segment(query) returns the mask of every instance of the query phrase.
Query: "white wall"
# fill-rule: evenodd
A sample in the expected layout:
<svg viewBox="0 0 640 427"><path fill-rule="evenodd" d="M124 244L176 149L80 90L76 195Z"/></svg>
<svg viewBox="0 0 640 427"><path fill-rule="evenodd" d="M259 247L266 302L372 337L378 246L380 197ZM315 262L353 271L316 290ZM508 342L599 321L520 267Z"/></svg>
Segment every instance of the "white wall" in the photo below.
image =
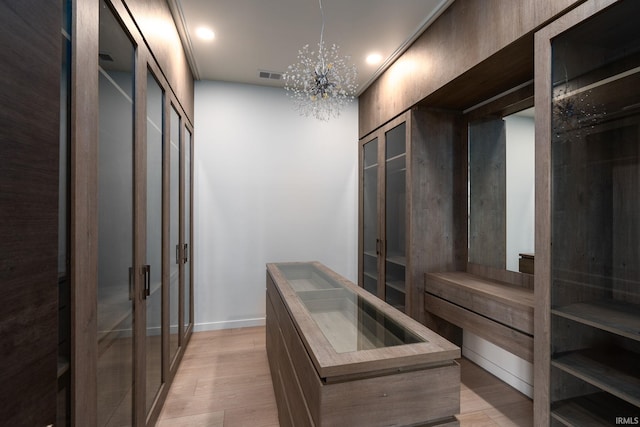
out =
<svg viewBox="0 0 640 427"><path fill-rule="evenodd" d="M462 355L529 397L533 399L533 364L517 356L466 330L463 330L463 340Z"/></svg>
<svg viewBox="0 0 640 427"><path fill-rule="evenodd" d="M506 149L506 218L507 222L506 263L506 269L514 271L519 271L519 253L534 253L535 208L534 204L535 188L535 144L534 116L525 116L513 115L505 117L506 135L507 142Z"/></svg>
<svg viewBox="0 0 640 427"><path fill-rule="evenodd" d="M357 101L347 107L339 118L325 122L299 116L282 89L218 82L200 81L195 84L195 178L194 235L195 330L216 329L264 324L265 308L265 264L269 262L317 260L354 282L357 275L357 210L358 174Z"/></svg>

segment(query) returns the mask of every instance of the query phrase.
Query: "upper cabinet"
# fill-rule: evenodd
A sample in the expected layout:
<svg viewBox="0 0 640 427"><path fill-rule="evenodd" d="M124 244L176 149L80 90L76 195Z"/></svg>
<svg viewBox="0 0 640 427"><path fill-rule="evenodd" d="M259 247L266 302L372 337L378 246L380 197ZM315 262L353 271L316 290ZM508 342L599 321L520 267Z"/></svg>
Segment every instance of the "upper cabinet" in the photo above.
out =
<svg viewBox="0 0 640 427"><path fill-rule="evenodd" d="M455 125L458 115L415 109L404 114L362 139L360 143L359 285L402 311L420 320L424 317L423 272L454 268L456 261L455 255L456 239L454 221L454 194L456 190L454 152L460 147Z"/></svg>
<svg viewBox="0 0 640 427"><path fill-rule="evenodd" d="M538 123L541 132L537 140L538 175L542 183L537 191L538 201L537 254L543 255L536 269L537 322L536 327L538 376L536 386L536 425L612 425L637 421L640 410L640 332L640 215L640 30L634 18L640 15L640 4L632 0L615 2L588 2L536 35L536 48L541 53L537 67L536 105L547 107Z"/></svg>

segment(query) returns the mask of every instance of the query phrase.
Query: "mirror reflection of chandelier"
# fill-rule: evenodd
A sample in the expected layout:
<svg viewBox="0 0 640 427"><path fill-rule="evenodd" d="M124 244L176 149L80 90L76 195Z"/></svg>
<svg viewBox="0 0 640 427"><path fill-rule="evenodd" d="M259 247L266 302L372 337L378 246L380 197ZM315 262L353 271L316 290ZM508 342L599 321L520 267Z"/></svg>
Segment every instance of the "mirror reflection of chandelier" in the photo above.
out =
<svg viewBox="0 0 640 427"><path fill-rule="evenodd" d="M293 101L300 114L307 117L312 116L323 121L338 117L343 107L354 99L357 86L357 73L355 65L349 63L351 58L347 56L342 57L339 53L339 48L336 44L326 47L324 43L324 12L322 6L322 0L318 0L322 17L322 28L317 52L310 49L308 44L304 46L298 51L297 62L289 66L283 76L285 80L285 88L289 96Z"/></svg>

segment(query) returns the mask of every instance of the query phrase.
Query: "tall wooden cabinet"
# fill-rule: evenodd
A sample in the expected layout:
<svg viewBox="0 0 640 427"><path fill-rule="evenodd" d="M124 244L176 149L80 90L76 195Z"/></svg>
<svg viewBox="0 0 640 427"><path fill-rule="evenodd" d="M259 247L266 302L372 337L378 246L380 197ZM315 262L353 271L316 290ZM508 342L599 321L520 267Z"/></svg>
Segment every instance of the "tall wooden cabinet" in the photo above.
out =
<svg viewBox="0 0 640 427"><path fill-rule="evenodd" d="M70 43L68 126L68 164L60 164L61 177L68 177L69 197L59 205L68 204L68 247L70 295L70 346L68 416L58 421L58 425L127 426L154 425L193 328L192 251L193 113L193 82L168 5L163 1L113 0L67 1L69 30L63 33ZM150 22L164 22L166 30L160 35L145 26Z"/></svg>
<svg viewBox="0 0 640 427"><path fill-rule="evenodd" d="M454 268L458 261L455 256L458 239L454 223L458 217L455 213L454 194L460 183L460 178L455 175L457 168L455 153L461 146L456 123L459 117L449 113L415 108L401 115L360 140L359 243L359 285L398 309L419 320L424 319L424 272Z"/></svg>
<svg viewBox="0 0 640 427"><path fill-rule="evenodd" d="M536 69L536 106L548 106L537 124L537 174L539 178L537 192L536 276L535 280L536 306L535 412L536 425L571 426L637 424L640 411L640 242L640 32L634 17L640 16L640 4L632 0L585 3L536 35L536 49L539 54Z"/></svg>

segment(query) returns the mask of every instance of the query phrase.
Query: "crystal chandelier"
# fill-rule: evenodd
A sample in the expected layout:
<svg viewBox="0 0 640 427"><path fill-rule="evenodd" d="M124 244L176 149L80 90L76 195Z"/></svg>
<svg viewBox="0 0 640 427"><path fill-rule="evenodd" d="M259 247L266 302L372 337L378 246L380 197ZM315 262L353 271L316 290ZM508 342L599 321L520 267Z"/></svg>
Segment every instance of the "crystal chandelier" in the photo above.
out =
<svg viewBox="0 0 640 427"><path fill-rule="evenodd" d="M349 65L350 57L340 57L339 48L335 43L328 48L324 45L324 14L322 6L322 0L318 0L322 17L322 26L317 53L309 48L308 44L298 51L297 62L289 67L283 76L285 80L285 89L301 114L306 117L311 116L323 121L338 117L342 108L353 100L357 87L356 79L357 75L355 64Z"/></svg>

